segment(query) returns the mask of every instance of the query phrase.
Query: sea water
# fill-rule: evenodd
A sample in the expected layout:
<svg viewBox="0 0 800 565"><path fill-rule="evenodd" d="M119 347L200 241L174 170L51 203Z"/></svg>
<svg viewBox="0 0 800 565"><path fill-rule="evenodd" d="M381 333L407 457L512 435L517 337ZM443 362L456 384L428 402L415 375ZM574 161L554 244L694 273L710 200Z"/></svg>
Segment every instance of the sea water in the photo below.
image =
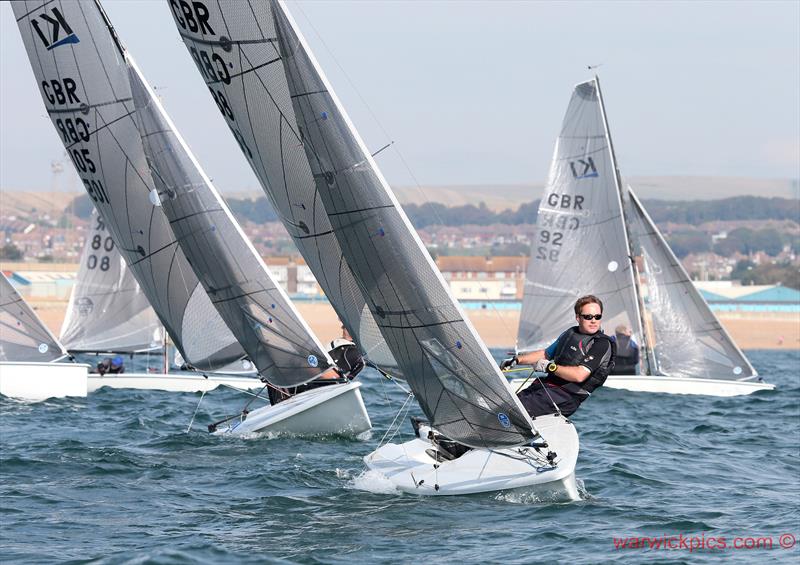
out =
<svg viewBox="0 0 800 565"><path fill-rule="evenodd" d="M748 355L761 374L779 389L733 398L647 394L601 388L573 417L582 442L576 471L584 499L571 503L555 503L511 492L438 498L399 494L363 469L362 457L376 447L407 395L395 384L365 370L362 391L375 428L359 438L210 437L204 425L242 407L247 397L223 388L204 395L191 431L186 431L202 395L104 389L83 399L58 399L31 405L0 397L0 558L1 562L138 563L540 563L664 562L709 563L725 559L737 563L800 562L798 546L782 549L800 536L800 352L749 351ZM406 418L395 441L408 440L413 432Z"/></svg>

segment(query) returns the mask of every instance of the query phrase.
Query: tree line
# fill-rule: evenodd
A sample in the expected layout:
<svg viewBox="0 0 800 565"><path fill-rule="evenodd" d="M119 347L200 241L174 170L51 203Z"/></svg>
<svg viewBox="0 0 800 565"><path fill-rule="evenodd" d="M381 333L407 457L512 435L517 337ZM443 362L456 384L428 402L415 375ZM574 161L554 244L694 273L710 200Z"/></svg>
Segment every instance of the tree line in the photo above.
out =
<svg viewBox="0 0 800 565"><path fill-rule="evenodd" d="M800 216L800 201L788 198L748 196L739 196L719 200L699 201L680 201L646 200L642 202L655 223L698 224L715 221L760 220L790 220L797 221ZM404 209L416 228L420 229L434 225L452 226L504 224L515 225L536 223L539 204L539 199L521 205L518 209L496 212L488 208L485 203L450 206L436 202L429 202L421 204L409 203L404 205ZM265 196L252 199L227 198L227 203L236 217L258 223L275 221L279 218ZM88 218L91 212L91 202L86 194L75 198L69 209L79 217Z"/></svg>

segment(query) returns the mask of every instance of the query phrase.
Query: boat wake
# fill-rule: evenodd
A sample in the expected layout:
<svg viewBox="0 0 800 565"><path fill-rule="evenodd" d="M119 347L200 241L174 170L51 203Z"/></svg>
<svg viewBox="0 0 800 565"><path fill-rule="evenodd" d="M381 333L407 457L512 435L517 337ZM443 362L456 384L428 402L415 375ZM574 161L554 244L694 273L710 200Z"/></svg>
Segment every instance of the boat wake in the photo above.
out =
<svg viewBox="0 0 800 565"><path fill-rule="evenodd" d="M345 487L377 494L399 494L400 492L391 481L382 474L378 472L370 470L365 470L351 479Z"/></svg>
<svg viewBox="0 0 800 565"><path fill-rule="evenodd" d="M544 492L540 488L517 489L498 492L493 496L494 500L504 502L515 504L573 504L576 500L565 499L563 491ZM583 480L576 478L576 484L579 496L578 501L593 500L594 498L586 489Z"/></svg>

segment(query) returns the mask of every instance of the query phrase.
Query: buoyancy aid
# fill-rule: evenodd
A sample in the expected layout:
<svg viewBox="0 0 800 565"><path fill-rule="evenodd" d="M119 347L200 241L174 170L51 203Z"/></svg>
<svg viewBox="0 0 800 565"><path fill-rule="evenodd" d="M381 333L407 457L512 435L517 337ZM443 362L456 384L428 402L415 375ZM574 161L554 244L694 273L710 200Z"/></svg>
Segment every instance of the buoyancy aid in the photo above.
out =
<svg viewBox="0 0 800 565"><path fill-rule="evenodd" d="M586 359L588 352L596 340L606 340L609 344L609 359L589 375L587 379L580 383L569 381L552 374L547 378L547 382L583 399L591 394L594 390L603 385L608 376L614 368L616 352L616 343L600 330L594 334L588 335L579 332L577 325L567 330L560 338L552 361L558 365L571 366L578 366Z"/></svg>
<svg viewBox="0 0 800 565"><path fill-rule="evenodd" d="M340 374L352 380L364 368L365 364L362 357L355 344L351 341L341 338L337 338L331 342L330 347L329 354L334 362Z"/></svg>

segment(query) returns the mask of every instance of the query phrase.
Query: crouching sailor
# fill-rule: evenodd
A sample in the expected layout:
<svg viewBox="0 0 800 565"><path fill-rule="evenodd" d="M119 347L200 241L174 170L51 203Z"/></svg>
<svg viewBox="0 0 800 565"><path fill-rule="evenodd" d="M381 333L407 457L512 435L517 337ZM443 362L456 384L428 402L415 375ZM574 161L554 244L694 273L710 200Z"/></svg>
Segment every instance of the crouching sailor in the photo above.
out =
<svg viewBox="0 0 800 565"><path fill-rule="evenodd" d="M532 417L559 412L566 416L571 416L592 392L603 384L614 366L615 344L601 329L603 306L600 299L590 294L578 299L573 307L578 325L570 328L560 335L558 339L546 349L520 354L501 362L501 369L506 370L518 364L532 365L537 372L547 372L547 377L534 380L533 384L518 394L520 401Z"/></svg>
<svg viewBox="0 0 800 565"><path fill-rule="evenodd" d="M313 381L299 386L286 389L268 386L268 393L270 401L273 405L302 392L320 387L349 381L355 378L364 367L365 363L356 345L346 337L334 339L330 344L329 354L335 365Z"/></svg>

